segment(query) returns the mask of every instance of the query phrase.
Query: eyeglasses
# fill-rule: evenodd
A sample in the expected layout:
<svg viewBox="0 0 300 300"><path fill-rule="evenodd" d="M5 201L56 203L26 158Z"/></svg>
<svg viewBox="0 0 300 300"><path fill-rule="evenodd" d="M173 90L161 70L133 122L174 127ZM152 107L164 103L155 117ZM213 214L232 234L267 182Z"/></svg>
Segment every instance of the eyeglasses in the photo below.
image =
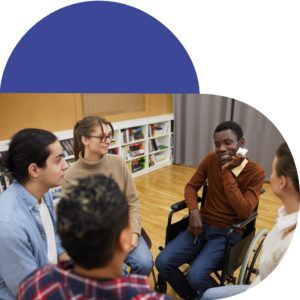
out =
<svg viewBox="0 0 300 300"><path fill-rule="evenodd" d="M91 135L88 137L93 138L91 137L99 139L99 141L103 143L107 141L107 140L111 141L113 137L113 135L111 134L107 134L109 135L105 135L95 136Z"/></svg>

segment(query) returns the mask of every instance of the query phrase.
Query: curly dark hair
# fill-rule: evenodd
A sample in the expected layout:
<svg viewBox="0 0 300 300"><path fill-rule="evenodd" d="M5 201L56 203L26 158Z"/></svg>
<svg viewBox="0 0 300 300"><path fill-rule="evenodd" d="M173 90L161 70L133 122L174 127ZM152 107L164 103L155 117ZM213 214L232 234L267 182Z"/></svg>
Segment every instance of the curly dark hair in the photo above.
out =
<svg viewBox="0 0 300 300"><path fill-rule="evenodd" d="M57 207L57 223L58 233L61 237L62 245L75 263L87 269L106 266L113 256L118 242L121 231L129 225L129 212L128 203L125 196L120 190L117 184L112 178L98 174L78 180L78 184L71 187L66 194L61 199Z"/></svg>
<svg viewBox="0 0 300 300"><path fill-rule="evenodd" d="M220 132L226 130L232 130L235 135L237 136L237 140L241 140L239 139L243 138L243 131L240 125L233 121L225 121L221 123L215 128L214 134L215 136L215 133Z"/></svg>

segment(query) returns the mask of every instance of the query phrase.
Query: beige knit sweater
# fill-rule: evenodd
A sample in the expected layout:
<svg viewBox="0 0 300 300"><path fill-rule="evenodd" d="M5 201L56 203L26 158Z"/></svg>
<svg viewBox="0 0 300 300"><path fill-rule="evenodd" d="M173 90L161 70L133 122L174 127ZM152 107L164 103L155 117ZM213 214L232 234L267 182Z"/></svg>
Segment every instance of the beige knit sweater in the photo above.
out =
<svg viewBox="0 0 300 300"><path fill-rule="evenodd" d="M64 194L70 185L75 184L77 179L86 177L95 174L102 174L107 176L111 176L117 183L126 196L128 201L130 213L130 218L133 230L133 232L138 233L140 236L141 231L140 216L140 203L138 197L137 191L133 180L131 175L122 157L115 155L107 154L103 156L100 160L93 162L88 161L84 159L80 152L79 159L71 165L66 174L64 182L62 188L62 193Z"/></svg>
<svg viewBox="0 0 300 300"><path fill-rule="evenodd" d="M279 208L277 222L267 236L263 244L262 253L260 258L259 267L259 275L251 285L250 287L254 286L261 281L267 277L276 267L280 262L289 246L293 235L293 231L288 232L289 228L293 227L297 222L298 216L298 212L287 214L284 206ZM286 234L284 233L289 232Z"/></svg>

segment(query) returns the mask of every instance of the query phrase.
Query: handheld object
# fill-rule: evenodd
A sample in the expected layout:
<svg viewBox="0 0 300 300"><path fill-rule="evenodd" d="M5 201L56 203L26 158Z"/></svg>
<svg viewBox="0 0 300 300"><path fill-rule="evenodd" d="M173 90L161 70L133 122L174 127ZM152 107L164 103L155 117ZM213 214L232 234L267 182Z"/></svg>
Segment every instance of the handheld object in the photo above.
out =
<svg viewBox="0 0 300 300"><path fill-rule="evenodd" d="M239 148L236 153L236 155L240 155L244 157L248 151L248 149L239 147Z"/></svg>

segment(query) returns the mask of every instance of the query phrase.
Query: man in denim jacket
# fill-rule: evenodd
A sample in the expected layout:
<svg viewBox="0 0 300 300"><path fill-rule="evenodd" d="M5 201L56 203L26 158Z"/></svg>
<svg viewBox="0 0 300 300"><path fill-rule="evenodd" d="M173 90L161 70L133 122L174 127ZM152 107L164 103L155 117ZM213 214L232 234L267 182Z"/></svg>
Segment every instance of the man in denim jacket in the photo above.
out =
<svg viewBox="0 0 300 300"><path fill-rule="evenodd" d="M50 132L44 130L31 128L22 130L15 134L10 144L7 157L0 163L10 171L14 179L12 185L0 195L0 299L14 299L20 282L30 273L37 268L48 263L55 263L69 258L62 248L56 232L56 219L53 208L53 199L49 189L60 185L63 181L65 172L68 166L63 157L62 147L56 136Z"/></svg>

